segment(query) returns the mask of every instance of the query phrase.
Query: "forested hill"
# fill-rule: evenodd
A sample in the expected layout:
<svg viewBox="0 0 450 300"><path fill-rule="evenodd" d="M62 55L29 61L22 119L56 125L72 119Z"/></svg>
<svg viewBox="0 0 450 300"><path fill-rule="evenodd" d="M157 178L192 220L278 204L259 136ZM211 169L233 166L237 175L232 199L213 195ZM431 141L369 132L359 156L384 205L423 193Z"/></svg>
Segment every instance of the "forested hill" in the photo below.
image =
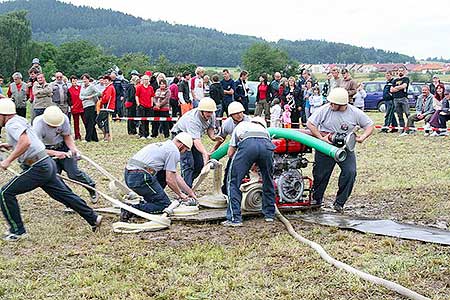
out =
<svg viewBox="0 0 450 300"><path fill-rule="evenodd" d="M59 45L64 42L76 40L87 40L99 45L109 52L116 55L133 52L143 52L156 59L162 53L172 62L184 62L212 66L235 66L240 64L243 52L251 45L256 42L264 42L259 38L234 34L226 34L216 30L184 25L173 25L163 21L154 22L111 10L80 7L52 0L17 0L0 3L0 14L16 10L27 10L31 22L34 39L41 41L48 41ZM282 40L272 45L287 51L291 58L304 63L358 63L381 62L415 62L414 57L376 49L357 47L345 44L314 40L298 41L291 41Z"/></svg>

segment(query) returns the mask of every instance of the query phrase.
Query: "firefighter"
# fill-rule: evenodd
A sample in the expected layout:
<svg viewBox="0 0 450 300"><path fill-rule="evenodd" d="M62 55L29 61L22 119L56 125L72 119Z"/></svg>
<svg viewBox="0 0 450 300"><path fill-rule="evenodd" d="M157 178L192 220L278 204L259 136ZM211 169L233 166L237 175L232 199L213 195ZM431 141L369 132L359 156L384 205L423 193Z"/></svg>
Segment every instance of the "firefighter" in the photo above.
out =
<svg viewBox="0 0 450 300"><path fill-rule="evenodd" d="M194 179L198 177L203 167L209 160L209 154L202 142L202 135L206 132L208 136L211 140L216 142L223 141L223 138L214 134L216 121L215 115L216 107L214 100L206 96L205 98L201 99L197 108L191 110L183 115L174 126L171 131L173 137L182 132L189 133L193 139L193 146L191 150L181 154L181 172L183 178L190 188L192 186Z"/></svg>
<svg viewBox="0 0 450 300"><path fill-rule="evenodd" d="M0 148L8 149L12 148L12 151L7 158L1 161L0 166L3 170L7 169L13 161L17 159L23 168L23 172L13 178L5 185L0 189L0 205L4 216L10 227L9 232L2 238L6 241L17 241L27 236L26 231L21 216L16 196L33 190L40 187L51 197L77 212L92 226L92 230L95 232L100 225L102 220L102 216L96 214L80 197L73 193L67 185L56 175L57 167L55 162L49 157L43 144L25 118L16 115L16 110L14 102L10 99L3 99L0 102L0 126L6 127L8 143L4 143L0 144Z"/></svg>
<svg viewBox="0 0 450 300"><path fill-rule="evenodd" d="M254 165L258 167L260 172L263 183L262 204L262 211L267 222L273 222L275 211L275 194L273 182L273 152L275 148L270 139L270 136L266 128L267 126L266 121L260 117L253 117L250 122L244 121L237 125L232 134L228 151L228 155L231 161L227 182L229 198L227 209L227 220L221 223L222 225L235 227L242 226L241 206L242 194L240 187L243 178L252 167Z"/></svg>
<svg viewBox="0 0 450 300"><path fill-rule="evenodd" d="M189 198L196 199L196 195L177 172L177 166L180 160L180 154L184 153L190 150L193 144L192 137L187 133L181 131L174 139L161 143L154 143L146 146L135 154L128 162L126 167L124 176L127 186L139 195L143 197L143 202L131 206L148 213L160 213L171 204L168 195L163 191L167 184L180 200L189 202ZM127 222L134 215L126 210L122 209L120 217L122 222Z"/></svg>
<svg viewBox="0 0 450 300"><path fill-rule="evenodd" d="M245 110L243 105L240 102L234 101L229 104L227 113L229 117L222 123L222 126L219 134L223 139L222 141L218 141L214 147L211 152L214 152L223 142L227 137L227 136L231 136L233 131L237 125L243 121L250 121L250 117L244 114ZM225 170L225 174L223 184L221 188L223 194L227 195L227 187L226 189L227 175L229 170L229 166L232 160L228 160Z"/></svg>
<svg viewBox="0 0 450 300"><path fill-rule="evenodd" d="M348 103L348 92L343 88L336 88L332 90L327 98L329 102L318 109L307 121L307 126L315 137L320 139L328 143L333 144L332 135L338 133L345 136L353 132L356 126L358 126L364 129L364 133L356 137L356 142L361 143L371 135L374 129L373 122L365 113L352 105ZM352 191L356 176L356 157L354 152L347 150L347 158L342 162L337 163L341 170L338 182L339 187L333 207L338 212L343 212L343 207ZM336 163L334 159L318 151L315 151L315 163L313 169L313 204L321 205L323 201L323 196ZM341 142L340 144L335 146L343 146Z"/></svg>
<svg viewBox="0 0 450 300"><path fill-rule="evenodd" d="M48 155L54 158L57 165L57 172L61 173L63 169L67 173L68 177L72 179L92 187L93 189L86 188L90 195L91 201L92 203L96 203L98 199L98 194L95 190L95 182L84 172L79 169L77 162L79 156L79 152L71 135L70 121L66 115L56 106L51 106L46 108L43 115L36 117L33 122L33 128L37 136L45 145Z"/></svg>

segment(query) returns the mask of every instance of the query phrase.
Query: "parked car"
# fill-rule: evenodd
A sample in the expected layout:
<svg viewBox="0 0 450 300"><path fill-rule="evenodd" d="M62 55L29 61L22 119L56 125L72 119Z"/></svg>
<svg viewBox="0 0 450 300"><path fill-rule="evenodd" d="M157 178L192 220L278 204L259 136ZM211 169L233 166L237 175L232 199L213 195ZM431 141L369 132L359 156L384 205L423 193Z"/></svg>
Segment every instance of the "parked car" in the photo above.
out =
<svg viewBox="0 0 450 300"><path fill-rule="evenodd" d="M255 81L249 81L247 82L249 89L248 95L249 99L249 112L250 114L254 114L256 107L256 102L257 88L259 84L259 82Z"/></svg>
<svg viewBox="0 0 450 300"><path fill-rule="evenodd" d="M364 82L365 90L367 94L365 101L365 110L377 110L381 112L385 112L385 105L383 99L383 90L385 85L385 81L372 81L368 82ZM426 83L420 83L414 82L409 85L408 92L408 98L410 107L415 107L415 104L418 97L422 92L421 90L423 85Z"/></svg>

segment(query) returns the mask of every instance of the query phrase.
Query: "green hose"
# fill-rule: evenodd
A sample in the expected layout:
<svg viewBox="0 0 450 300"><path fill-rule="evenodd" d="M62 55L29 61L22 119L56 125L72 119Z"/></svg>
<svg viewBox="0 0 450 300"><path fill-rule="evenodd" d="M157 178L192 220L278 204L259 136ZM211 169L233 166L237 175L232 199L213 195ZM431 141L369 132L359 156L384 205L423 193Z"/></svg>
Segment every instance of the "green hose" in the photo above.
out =
<svg viewBox="0 0 450 300"><path fill-rule="evenodd" d="M309 135L296 130L291 129L277 128L268 128L268 131L273 138L284 138L296 141L301 143L327 155L335 159L335 161L340 162L345 161L347 154L345 150L334 146L321 140ZM214 152L211 156L212 159L220 160L222 158L227 154L229 144L225 143Z"/></svg>

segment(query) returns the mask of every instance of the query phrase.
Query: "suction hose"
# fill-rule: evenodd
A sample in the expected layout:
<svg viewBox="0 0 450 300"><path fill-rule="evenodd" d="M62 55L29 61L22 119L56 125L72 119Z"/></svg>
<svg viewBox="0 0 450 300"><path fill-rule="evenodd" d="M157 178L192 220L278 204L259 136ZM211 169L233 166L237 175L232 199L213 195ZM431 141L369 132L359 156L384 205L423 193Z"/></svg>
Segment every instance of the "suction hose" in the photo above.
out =
<svg viewBox="0 0 450 300"><path fill-rule="evenodd" d="M345 150L341 148L336 147L312 136L293 129L275 128L267 128L268 131L273 138L284 138L296 141L323 153L335 159L335 161L340 162L345 161L347 154ZM211 155L211 159L219 160L225 156L227 152L229 145L227 142L220 147Z"/></svg>
<svg viewBox="0 0 450 300"><path fill-rule="evenodd" d="M421 295L396 283L364 272L354 268L351 266L335 259L328 254L323 248L322 246L316 243L305 238L296 232L291 224L280 212L276 206L276 215L278 219L282 222L288 231L290 235L300 242L306 244L317 252L325 261L334 266L347 272L355 275L362 279L363 279L377 285L380 285L390 290L398 293L410 299L415 300L432 300L429 298Z"/></svg>

